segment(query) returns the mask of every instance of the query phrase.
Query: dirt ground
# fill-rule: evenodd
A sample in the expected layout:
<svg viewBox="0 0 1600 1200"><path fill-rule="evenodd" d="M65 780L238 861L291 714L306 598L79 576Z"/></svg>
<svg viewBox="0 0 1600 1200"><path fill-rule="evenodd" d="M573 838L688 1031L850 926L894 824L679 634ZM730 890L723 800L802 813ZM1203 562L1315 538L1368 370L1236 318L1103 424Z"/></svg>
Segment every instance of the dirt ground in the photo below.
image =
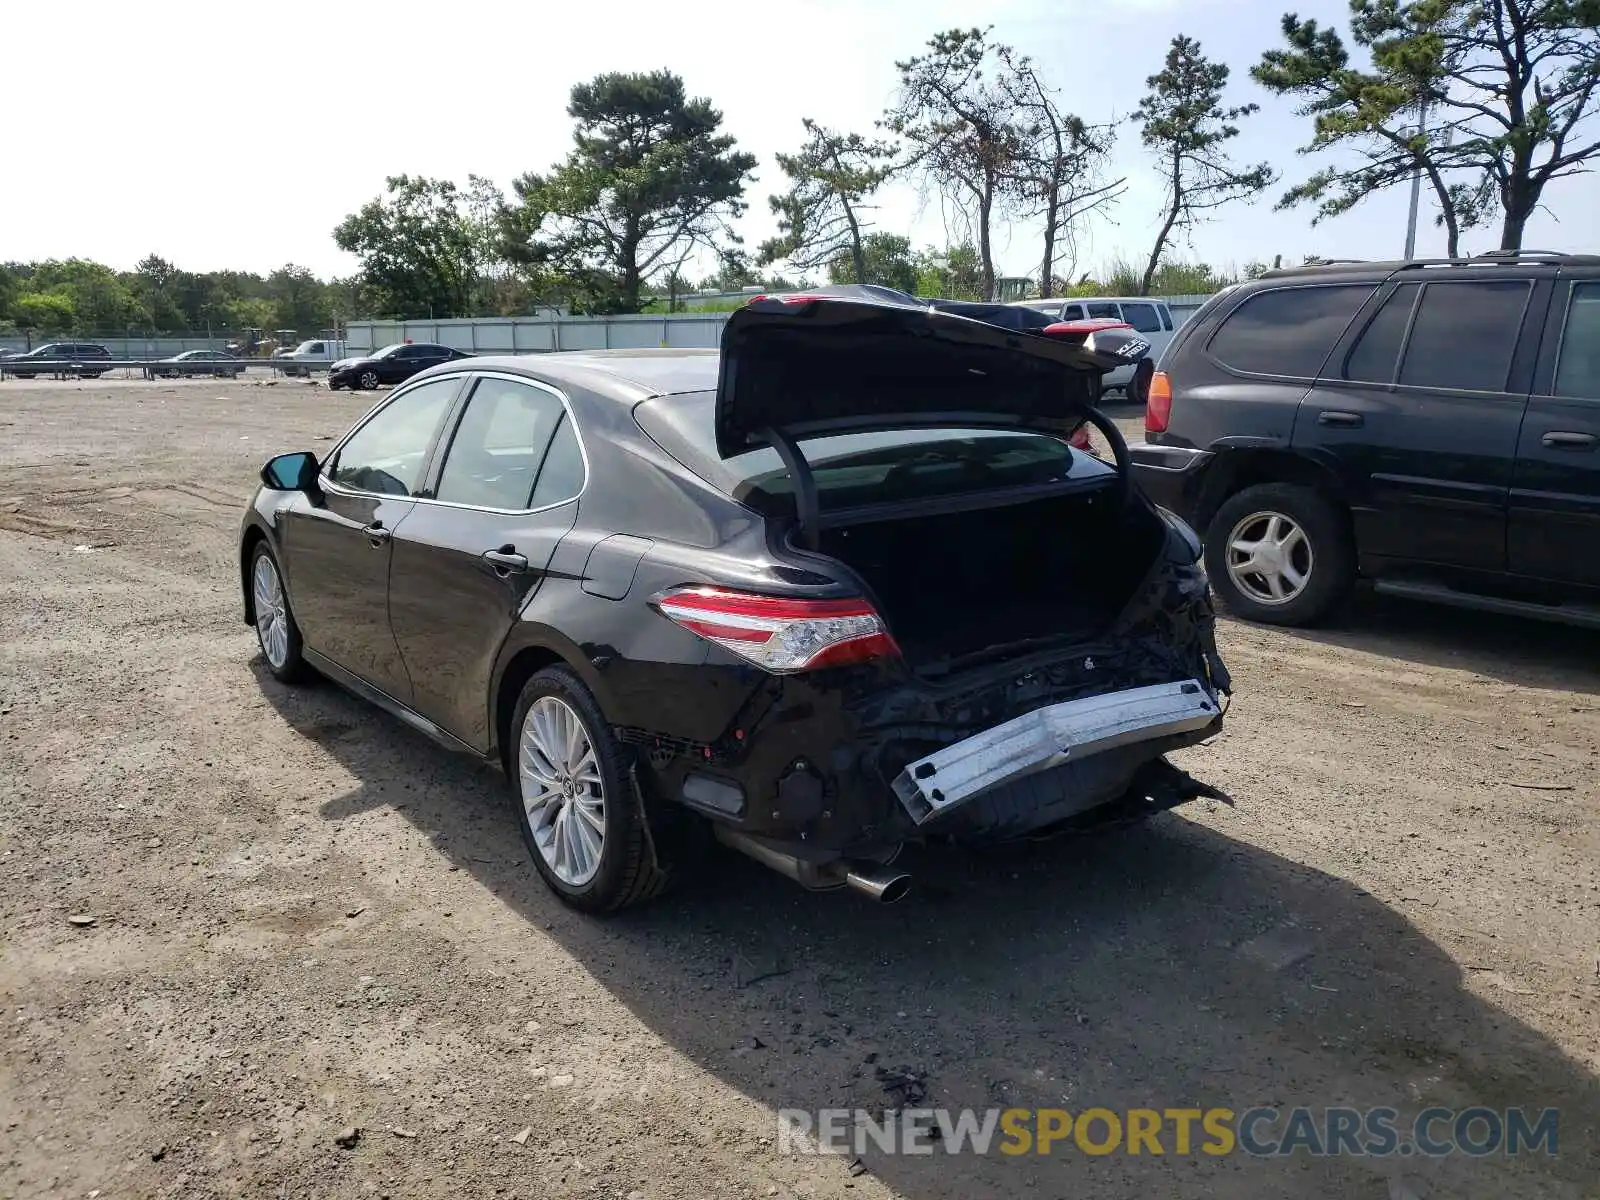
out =
<svg viewBox="0 0 1600 1200"><path fill-rule="evenodd" d="M498 774L447 752L328 684L290 691L267 677L240 613L234 536L261 461L278 450L325 448L373 398L252 380L0 385L0 1196L875 1197L1596 1197L1600 1178L1600 636L1533 624L1364 599L1344 627L1308 634L1223 623L1237 697L1223 736L1180 757L1185 768L1231 793L1235 808L1203 801L1140 828L971 856L908 853L913 897L884 909L845 893L816 896L731 855L662 903L604 922L563 910L527 865ZM1183 1155L883 1156L779 1154L775 1110L888 1106L907 1099L903 1068L938 1106L1130 1107L1348 1105L1561 1108L1558 1155L1381 1159Z"/></svg>

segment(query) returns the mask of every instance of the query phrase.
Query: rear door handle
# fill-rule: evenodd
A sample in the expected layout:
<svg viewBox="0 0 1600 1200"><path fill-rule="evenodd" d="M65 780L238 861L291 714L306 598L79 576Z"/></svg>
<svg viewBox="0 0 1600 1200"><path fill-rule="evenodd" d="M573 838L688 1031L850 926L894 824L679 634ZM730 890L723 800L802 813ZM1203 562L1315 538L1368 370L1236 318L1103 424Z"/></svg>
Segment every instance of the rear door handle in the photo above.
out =
<svg viewBox="0 0 1600 1200"><path fill-rule="evenodd" d="M387 543L392 536L392 531L384 527L381 521L375 521L362 529L363 534L368 538L370 544L375 547L380 547Z"/></svg>
<svg viewBox="0 0 1600 1200"><path fill-rule="evenodd" d="M1569 431L1549 431L1544 434L1541 440L1545 447L1560 449L1588 449L1594 447L1599 439L1593 434Z"/></svg>
<svg viewBox="0 0 1600 1200"><path fill-rule="evenodd" d="M515 552L513 546L505 546L498 550L485 551L481 556L484 561L492 565L498 574L503 575L526 572L529 568L529 561L526 556Z"/></svg>
<svg viewBox="0 0 1600 1200"><path fill-rule="evenodd" d="M1363 425L1364 419L1360 414L1351 412L1335 410L1321 411L1317 419L1319 424L1330 426L1349 427L1358 427Z"/></svg>

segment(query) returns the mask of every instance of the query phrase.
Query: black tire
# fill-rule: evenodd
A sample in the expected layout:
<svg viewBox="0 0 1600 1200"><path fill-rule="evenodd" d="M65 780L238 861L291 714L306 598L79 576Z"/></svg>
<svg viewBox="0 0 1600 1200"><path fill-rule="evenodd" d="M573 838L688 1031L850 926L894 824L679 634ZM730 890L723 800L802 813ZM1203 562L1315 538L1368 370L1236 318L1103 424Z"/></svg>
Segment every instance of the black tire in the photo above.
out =
<svg viewBox="0 0 1600 1200"><path fill-rule="evenodd" d="M513 809L532 861L547 885L566 904L581 911L599 914L612 913L660 895L670 881L667 873L658 866L640 797L635 793L630 759L616 740L595 699L580 679L566 667L550 667L536 673L524 686L514 709L505 755ZM597 871L581 884L561 879L538 844L523 796L521 761L524 722L536 702L548 696L559 701L578 717L592 749L601 784L605 828Z"/></svg>
<svg viewBox="0 0 1600 1200"><path fill-rule="evenodd" d="M293 684L305 681L313 673L303 657L303 641L296 622L280 566L268 543L264 540L257 543L251 554L249 584L251 588L253 615L262 657L270 673L282 683ZM269 565L282 595L281 617L285 638L282 662L274 663L274 654L268 648L271 624L264 626L257 590L258 571L263 560Z"/></svg>
<svg viewBox="0 0 1600 1200"><path fill-rule="evenodd" d="M1146 406L1148 399L1150 382L1155 370L1154 362L1147 358L1139 363L1129 384L1125 391L1125 396L1128 401L1142 408Z"/></svg>
<svg viewBox="0 0 1600 1200"><path fill-rule="evenodd" d="M1340 506L1313 488L1293 484L1273 483L1249 487L1229 498L1210 520L1205 539L1205 561L1211 588L1226 608L1237 616L1261 623L1291 626L1310 626L1326 618L1347 601L1356 578L1356 558L1348 518ZM1242 588L1229 568L1229 543L1237 532L1247 537L1262 527L1273 514L1291 522L1301 530L1307 554L1293 563L1305 581L1298 593L1276 602ZM1265 576L1243 573L1249 587L1261 592L1270 588Z"/></svg>

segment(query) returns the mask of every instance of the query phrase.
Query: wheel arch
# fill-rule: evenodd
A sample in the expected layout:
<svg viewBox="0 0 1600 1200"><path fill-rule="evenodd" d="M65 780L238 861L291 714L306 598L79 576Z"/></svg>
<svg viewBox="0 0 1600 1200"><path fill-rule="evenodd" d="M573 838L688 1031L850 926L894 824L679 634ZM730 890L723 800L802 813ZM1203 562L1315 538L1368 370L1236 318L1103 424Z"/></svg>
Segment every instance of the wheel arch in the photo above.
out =
<svg viewBox="0 0 1600 1200"><path fill-rule="evenodd" d="M255 625L255 616L251 575L251 566L256 547L263 542L270 546L272 540L267 531L253 522L248 524L241 538L239 564L244 620L247 625Z"/></svg>
<svg viewBox="0 0 1600 1200"><path fill-rule="evenodd" d="M608 701L608 689L593 664L578 646L551 629L538 627L512 636L503 647L490 689L489 727L492 740L488 756L506 765L506 749L512 740L510 726L519 695L527 681L540 671L553 666L564 666L577 675L593 695L603 714L609 714L614 708Z"/></svg>
<svg viewBox="0 0 1600 1200"><path fill-rule="evenodd" d="M1278 483L1304 486L1321 493L1349 519L1350 506L1348 497L1337 474L1325 464L1285 449L1249 448L1222 451L1218 454L1209 471L1196 507L1194 525L1203 532L1225 502L1245 489L1258 485Z"/></svg>

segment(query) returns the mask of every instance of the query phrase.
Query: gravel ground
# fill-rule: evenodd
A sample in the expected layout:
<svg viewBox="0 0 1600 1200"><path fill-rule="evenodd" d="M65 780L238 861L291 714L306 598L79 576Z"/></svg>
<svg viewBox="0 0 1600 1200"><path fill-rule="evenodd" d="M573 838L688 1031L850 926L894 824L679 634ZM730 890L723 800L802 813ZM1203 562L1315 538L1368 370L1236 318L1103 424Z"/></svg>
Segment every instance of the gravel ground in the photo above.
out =
<svg viewBox="0 0 1600 1200"><path fill-rule="evenodd" d="M1600 1180L1596 1077L1600 1064L1600 637L1557 628L1367 599L1345 627L1305 635L1224 622L1220 636L1238 691L1225 734L1181 764L1231 794L1235 807L1202 802L1133 830L982 854L907 854L918 887L903 905L878 909L849 894L812 895L731 855L661 904L605 922L566 912L535 879L494 771L449 754L329 685L289 691L266 676L240 612L233 539L259 463L276 450L323 447L371 401L302 382L0 383L0 1196L878 1197L1103 1196L1595 1197ZM900 1068L942 1106L1171 1107L1333 1105L1560 1107L1559 1155L1381 1159L1181 1155L867 1156L858 1175L847 1158L778 1153L775 1109L894 1105Z"/></svg>

